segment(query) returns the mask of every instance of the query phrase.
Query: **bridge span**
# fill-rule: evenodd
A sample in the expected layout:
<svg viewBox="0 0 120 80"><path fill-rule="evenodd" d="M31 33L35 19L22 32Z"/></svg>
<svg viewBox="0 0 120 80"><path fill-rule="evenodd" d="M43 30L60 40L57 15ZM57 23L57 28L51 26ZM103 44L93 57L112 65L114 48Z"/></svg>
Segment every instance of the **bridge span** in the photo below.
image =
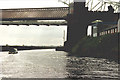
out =
<svg viewBox="0 0 120 80"><path fill-rule="evenodd" d="M69 11L69 8L67 7L53 7L49 8L28 8L14 9L1 9L0 11L0 15L2 15L0 18L0 20L5 21L21 20L65 20L67 15Z"/></svg>

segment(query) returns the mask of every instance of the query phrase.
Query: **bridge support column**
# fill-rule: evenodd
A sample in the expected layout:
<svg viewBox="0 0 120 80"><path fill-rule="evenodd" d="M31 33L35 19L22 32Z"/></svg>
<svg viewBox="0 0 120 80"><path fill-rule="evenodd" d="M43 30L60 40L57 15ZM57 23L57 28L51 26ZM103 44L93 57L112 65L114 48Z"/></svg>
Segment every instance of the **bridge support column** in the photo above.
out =
<svg viewBox="0 0 120 80"><path fill-rule="evenodd" d="M68 26L67 24L68 28L68 31L67 36L68 34L67 38L67 42L66 40L64 47L65 45L65 51L71 51L71 48L77 43L78 43L79 40L87 35L87 28L88 24L87 24L89 20L88 21L86 13L89 12L86 10L88 9L83 6L85 6L85 2L75 2L74 5L74 10L73 14L68 14L67 18Z"/></svg>

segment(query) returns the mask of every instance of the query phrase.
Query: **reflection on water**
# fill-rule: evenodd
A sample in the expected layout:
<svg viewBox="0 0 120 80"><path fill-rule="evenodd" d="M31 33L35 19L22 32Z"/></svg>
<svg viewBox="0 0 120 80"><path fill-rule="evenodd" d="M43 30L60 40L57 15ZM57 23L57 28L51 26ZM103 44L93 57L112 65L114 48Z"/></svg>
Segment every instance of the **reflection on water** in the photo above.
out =
<svg viewBox="0 0 120 80"><path fill-rule="evenodd" d="M105 59L94 58L86 57L77 57L67 56L68 53L61 51L57 51L51 50L53 51L45 50L47 51L39 50L30 50L26 51L19 51L19 53L14 55L15 54L9 54L6 52L4 52L0 53L0 57L2 60L1 59L0 64L2 68L2 69L0 73L1 76L0 77L9 78L89 78L94 79L98 78L111 79L116 79L119 77L118 72L118 65L116 62L107 60Z"/></svg>

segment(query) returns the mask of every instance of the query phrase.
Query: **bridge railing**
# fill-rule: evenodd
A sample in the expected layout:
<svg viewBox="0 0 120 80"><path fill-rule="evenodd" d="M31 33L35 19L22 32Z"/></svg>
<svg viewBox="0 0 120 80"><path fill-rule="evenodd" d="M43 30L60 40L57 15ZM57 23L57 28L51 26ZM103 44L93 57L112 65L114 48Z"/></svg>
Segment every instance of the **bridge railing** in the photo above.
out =
<svg viewBox="0 0 120 80"><path fill-rule="evenodd" d="M90 26L92 27L92 31L90 32L92 32L91 36L94 37L100 36L108 34L112 34L120 32L118 30L118 26L116 22L111 22L113 23L109 22L96 22L98 23L94 23Z"/></svg>
<svg viewBox="0 0 120 80"><path fill-rule="evenodd" d="M98 34L101 36L103 35L116 33L118 32L118 30L117 26L112 28L106 29Z"/></svg>

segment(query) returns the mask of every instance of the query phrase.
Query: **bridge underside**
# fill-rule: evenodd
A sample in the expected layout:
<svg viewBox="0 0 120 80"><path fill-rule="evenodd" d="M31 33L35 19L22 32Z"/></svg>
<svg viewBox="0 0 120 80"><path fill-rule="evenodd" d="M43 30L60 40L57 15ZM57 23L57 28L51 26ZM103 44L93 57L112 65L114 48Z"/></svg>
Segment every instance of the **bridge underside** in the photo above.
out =
<svg viewBox="0 0 120 80"><path fill-rule="evenodd" d="M70 8L66 7L54 7L52 8L34 8L20 9L4 9L0 10L0 16L1 14L0 19L0 20L5 21L21 20L65 20L66 17L68 13L68 9Z"/></svg>
<svg viewBox="0 0 120 80"><path fill-rule="evenodd" d="M32 18L28 18L30 17L26 18L4 18L0 19L2 21L10 21L23 20L65 20L66 16L62 17L57 18L59 17L51 18L52 17L48 18L49 17L41 18L42 17L38 18L34 17Z"/></svg>
<svg viewBox="0 0 120 80"><path fill-rule="evenodd" d="M52 20L48 21L44 20L45 21L38 20L40 21L36 20L24 20L26 21L22 20L20 21L2 21L1 20L0 25L39 25L37 26L42 25L48 25L46 26L53 25L57 25L55 26L63 25L67 25L67 21L50 21Z"/></svg>

